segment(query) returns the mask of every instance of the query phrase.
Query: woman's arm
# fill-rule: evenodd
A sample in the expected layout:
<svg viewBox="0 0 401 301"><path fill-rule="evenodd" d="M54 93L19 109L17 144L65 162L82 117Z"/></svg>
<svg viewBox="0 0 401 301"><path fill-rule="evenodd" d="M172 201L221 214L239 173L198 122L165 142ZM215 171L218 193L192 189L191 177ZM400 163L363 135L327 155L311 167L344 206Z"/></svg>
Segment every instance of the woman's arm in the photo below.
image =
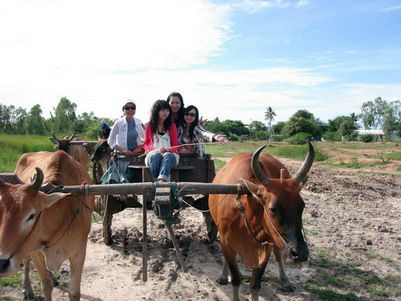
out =
<svg viewBox="0 0 401 301"><path fill-rule="evenodd" d="M117 135L119 131L118 120L116 120L111 129L111 131L107 141L108 141L109 146L113 149L115 149L116 144L117 146L117 140L116 142Z"/></svg>
<svg viewBox="0 0 401 301"><path fill-rule="evenodd" d="M176 126L174 123L172 123L169 130L170 139L171 143L171 146L178 146L178 134ZM169 151L173 153L178 153L178 148L174 148Z"/></svg>
<svg viewBox="0 0 401 301"><path fill-rule="evenodd" d="M138 137L137 139L138 145L140 145L144 143L145 133L141 120L135 118L136 129L138 133Z"/></svg>
<svg viewBox="0 0 401 301"><path fill-rule="evenodd" d="M214 140L218 141L222 143L227 143L228 141L228 140L225 135L221 134L214 134L206 130L201 126L200 125L196 125L194 129L194 134L198 136L198 137L200 136L204 138L204 140L212 142Z"/></svg>
<svg viewBox="0 0 401 301"><path fill-rule="evenodd" d="M154 148L153 138L153 134L149 122L146 127L145 134L144 146L145 152L148 151L153 150Z"/></svg>

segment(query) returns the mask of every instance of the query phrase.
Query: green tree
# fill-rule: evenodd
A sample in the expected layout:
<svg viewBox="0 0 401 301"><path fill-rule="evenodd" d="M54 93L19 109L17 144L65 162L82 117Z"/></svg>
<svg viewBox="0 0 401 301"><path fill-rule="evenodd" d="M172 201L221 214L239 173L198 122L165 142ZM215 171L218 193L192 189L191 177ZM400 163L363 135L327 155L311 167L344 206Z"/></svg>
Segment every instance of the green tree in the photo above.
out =
<svg viewBox="0 0 401 301"><path fill-rule="evenodd" d="M12 106L1 105L0 108L0 131L5 134L11 134L12 132L12 115L15 108L16 107Z"/></svg>
<svg viewBox="0 0 401 301"><path fill-rule="evenodd" d="M359 116L361 119L365 129L369 129L374 128L374 129L381 128L383 124L382 124L385 113L389 107L388 103L380 97L376 97L373 101L364 102L361 108L362 113Z"/></svg>
<svg viewBox="0 0 401 301"><path fill-rule="evenodd" d="M359 120L358 115L354 113L351 113L350 116L352 122L356 125L358 120Z"/></svg>
<svg viewBox="0 0 401 301"><path fill-rule="evenodd" d="M77 118L75 113L77 105L73 103L66 97L62 97L59 102L56 108L54 108L54 116L52 113L51 116L53 127L53 131L60 133L68 133L73 132L76 126Z"/></svg>
<svg viewBox="0 0 401 301"><path fill-rule="evenodd" d="M266 140L266 137L268 137L267 128L261 121L255 121L252 121L248 126L250 134L250 139L253 139Z"/></svg>
<svg viewBox="0 0 401 301"><path fill-rule="evenodd" d="M27 114L26 110L20 107L14 111L13 122L13 133L16 134L26 134L26 128L27 130L26 122Z"/></svg>
<svg viewBox="0 0 401 301"><path fill-rule="evenodd" d="M233 136L231 135L234 134L238 136L247 135L249 134L248 130L242 122L243 121L235 120L226 120L222 122L228 131L228 135L226 132L225 134L229 136Z"/></svg>
<svg viewBox="0 0 401 301"><path fill-rule="evenodd" d="M272 126L272 131L277 135L283 134L282 133L282 129L285 127L286 123L286 122L281 121L279 122L278 122Z"/></svg>
<svg viewBox="0 0 401 301"><path fill-rule="evenodd" d="M298 110L289 120L285 125L282 130L282 134L286 137L290 137L298 133L307 133L316 138L321 138L323 130L323 123L318 119L316 119L312 113L306 110Z"/></svg>
<svg viewBox="0 0 401 301"><path fill-rule="evenodd" d="M30 110L27 116L27 130L28 134L31 134L44 135L47 133L45 124L45 120L42 116L42 110L39 104L35 104Z"/></svg>
<svg viewBox="0 0 401 301"><path fill-rule="evenodd" d="M271 107L267 107L264 116L265 114L265 119L268 123L268 128L271 133L273 133L272 130L272 123L274 120L274 116L275 118L276 114L272 108Z"/></svg>
<svg viewBox="0 0 401 301"><path fill-rule="evenodd" d="M213 121L208 121L205 127L205 129L211 132L218 134L222 134L229 135L229 133L225 125L222 124L222 122L220 122L219 118L216 117Z"/></svg>
<svg viewBox="0 0 401 301"><path fill-rule="evenodd" d="M389 137L394 132L400 132L401 128L400 126L401 124L401 103L398 99L397 101L390 102L385 112L384 113L382 124L382 130L384 131L385 135Z"/></svg>
<svg viewBox="0 0 401 301"><path fill-rule="evenodd" d="M342 122L339 129L340 134L344 137L347 137L348 140L352 140L351 137L357 128L356 124L350 119L347 119Z"/></svg>

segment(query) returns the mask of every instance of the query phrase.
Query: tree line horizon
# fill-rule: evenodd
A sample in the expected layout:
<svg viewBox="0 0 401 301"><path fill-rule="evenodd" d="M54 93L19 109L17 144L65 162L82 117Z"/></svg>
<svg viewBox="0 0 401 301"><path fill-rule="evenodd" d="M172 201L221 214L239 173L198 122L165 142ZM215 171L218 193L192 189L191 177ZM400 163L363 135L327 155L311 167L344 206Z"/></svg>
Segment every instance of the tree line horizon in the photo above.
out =
<svg viewBox="0 0 401 301"><path fill-rule="evenodd" d="M222 121L217 117L213 120L207 122L205 128L211 132L224 134L232 140L241 140L245 139L258 140L266 140L296 142L303 142L312 139L320 140L321 139L335 141L347 140L351 141L357 138L356 130L361 128L366 129L381 129L388 137L392 135L401 136L401 100L388 102L379 96L372 101L368 101L362 104L361 113L357 114L353 112L348 115L341 115L324 122L307 110L303 109L297 111L286 121L280 121L274 124L276 113L271 106L267 107L263 117L266 122L256 121L246 124L238 120L226 120ZM0 103L0 134L63 135L70 135L76 133L88 139L96 139L99 132L100 124L104 122L112 126L113 120L109 118L100 118L95 116L93 112L76 114L77 105L66 97L62 97L57 105L50 114L50 118L46 119L42 116L42 110L39 104L34 105L29 111L21 107L7 106Z"/></svg>

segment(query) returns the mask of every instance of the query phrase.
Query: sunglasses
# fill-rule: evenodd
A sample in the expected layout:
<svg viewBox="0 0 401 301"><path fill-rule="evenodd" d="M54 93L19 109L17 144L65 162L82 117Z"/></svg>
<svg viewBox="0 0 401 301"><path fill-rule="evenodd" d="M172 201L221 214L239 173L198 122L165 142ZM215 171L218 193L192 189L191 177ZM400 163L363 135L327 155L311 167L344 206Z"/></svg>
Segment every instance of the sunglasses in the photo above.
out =
<svg viewBox="0 0 401 301"><path fill-rule="evenodd" d="M196 114L194 113L184 113L185 117L186 116L196 117Z"/></svg>
<svg viewBox="0 0 401 301"><path fill-rule="evenodd" d="M126 106L125 105L124 110L136 110L136 106Z"/></svg>

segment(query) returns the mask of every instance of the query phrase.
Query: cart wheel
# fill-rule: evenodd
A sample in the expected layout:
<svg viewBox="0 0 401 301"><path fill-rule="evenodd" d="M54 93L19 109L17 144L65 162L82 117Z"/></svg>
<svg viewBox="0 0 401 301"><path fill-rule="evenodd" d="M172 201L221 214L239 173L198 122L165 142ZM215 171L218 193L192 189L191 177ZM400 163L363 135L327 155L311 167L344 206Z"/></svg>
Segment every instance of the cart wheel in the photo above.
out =
<svg viewBox="0 0 401 301"><path fill-rule="evenodd" d="M111 236L112 236L111 229L113 213L112 208L111 196L106 195L101 197L105 198L104 199L104 203L105 207L104 206L103 223L103 235L105 245L109 245L113 244L113 240Z"/></svg>
<svg viewBox="0 0 401 301"><path fill-rule="evenodd" d="M102 167L100 163L96 161L96 162L93 163L92 172L93 182L94 180L95 184L100 184L101 182L100 180L104 172Z"/></svg>

